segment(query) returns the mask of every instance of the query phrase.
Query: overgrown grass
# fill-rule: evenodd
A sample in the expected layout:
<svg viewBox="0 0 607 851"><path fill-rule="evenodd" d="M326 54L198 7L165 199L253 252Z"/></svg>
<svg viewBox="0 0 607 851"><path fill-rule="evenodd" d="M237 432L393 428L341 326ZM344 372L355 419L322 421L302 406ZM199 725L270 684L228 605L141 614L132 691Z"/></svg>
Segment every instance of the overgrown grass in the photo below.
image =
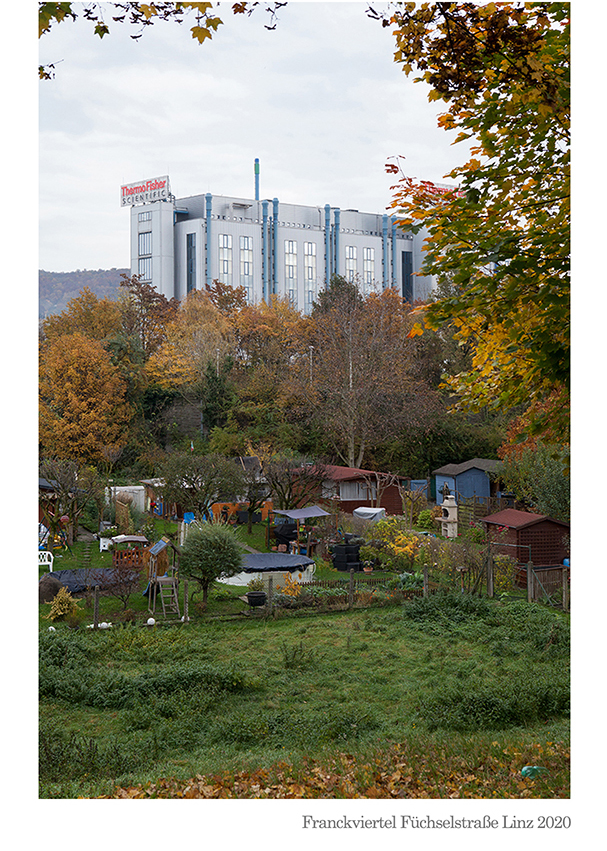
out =
<svg viewBox="0 0 607 851"><path fill-rule="evenodd" d="M396 753L448 755L447 762L482 780L461 787L462 796L486 797L515 794L522 781L510 758L501 774L490 769L502 750L538 756L556 748L548 774L531 787L526 780L519 792L541 790L544 797L567 796L568 686L568 617L540 606L444 595L414 601L396 608L357 610L313 617L196 623L181 627L147 629L130 625L103 631L71 630L59 623L56 633L40 632L41 721L40 792L42 797L110 796L115 785L132 788L170 777L181 783L196 775L232 777L232 791L241 773L264 771L276 779L287 773L296 785L304 782L312 759L318 771L349 754L348 783L339 787L343 796L356 775L360 785L369 781L361 767L376 759L394 760ZM432 771L442 773L444 765L439 757L435 766L424 760L426 782L436 790L443 787Z"/></svg>

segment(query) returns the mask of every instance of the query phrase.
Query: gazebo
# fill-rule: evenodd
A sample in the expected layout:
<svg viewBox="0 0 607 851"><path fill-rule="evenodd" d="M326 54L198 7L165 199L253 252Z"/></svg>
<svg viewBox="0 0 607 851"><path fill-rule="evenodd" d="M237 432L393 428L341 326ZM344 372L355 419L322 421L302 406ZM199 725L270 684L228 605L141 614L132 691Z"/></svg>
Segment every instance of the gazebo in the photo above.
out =
<svg viewBox="0 0 607 851"><path fill-rule="evenodd" d="M284 516L296 524L296 541L299 542L301 521L314 518L331 516L329 512L316 505L304 508L288 510L282 510L274 509L272 513ZM306 543L306 555L309 555L310 545L310 535Z"/></svg>

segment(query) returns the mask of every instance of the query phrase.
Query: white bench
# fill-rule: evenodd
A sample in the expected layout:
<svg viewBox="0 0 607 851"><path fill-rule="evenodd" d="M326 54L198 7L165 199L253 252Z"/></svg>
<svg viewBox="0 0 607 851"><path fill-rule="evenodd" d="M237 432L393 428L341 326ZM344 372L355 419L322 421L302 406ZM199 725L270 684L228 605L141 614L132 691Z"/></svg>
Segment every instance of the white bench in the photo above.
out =
<svg viewBox="0 0 607 851"><path fill-rule="evenodd" d="M53 572L53 564L54 558L53 554L49 551L43 550L39 550L38 553L39 566L48 566L49 572Z"/></svg>

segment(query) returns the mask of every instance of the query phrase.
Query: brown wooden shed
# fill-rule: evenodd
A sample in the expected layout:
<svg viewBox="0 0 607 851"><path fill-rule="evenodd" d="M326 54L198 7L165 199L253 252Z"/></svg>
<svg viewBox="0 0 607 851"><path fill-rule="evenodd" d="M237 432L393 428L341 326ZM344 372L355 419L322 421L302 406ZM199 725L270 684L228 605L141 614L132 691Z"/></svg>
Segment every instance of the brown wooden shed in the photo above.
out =
<svg viewBox="0 0 607 851"><path fill-rule="evenodd" d="M570 525L548 516L508 508L482 519L490 540L496 542L496 550L499 550L499 543L504 544L502 552L515 558L519 564L523 565L530 561L536 566L548 566L562 564L562 560L569 557L569 545Z"/></svg>
<svg viewBox="0 0 607 851"><path fill-rule="evenodd" d="M399 486L406 488L411 478L407 476L397 476L393 474L335 465L327 465L325 479L322 486L321 499L328 500L332 508L349 514L359 507L384 507L388 515L399 515L403 513L403 506Z"/></svg>

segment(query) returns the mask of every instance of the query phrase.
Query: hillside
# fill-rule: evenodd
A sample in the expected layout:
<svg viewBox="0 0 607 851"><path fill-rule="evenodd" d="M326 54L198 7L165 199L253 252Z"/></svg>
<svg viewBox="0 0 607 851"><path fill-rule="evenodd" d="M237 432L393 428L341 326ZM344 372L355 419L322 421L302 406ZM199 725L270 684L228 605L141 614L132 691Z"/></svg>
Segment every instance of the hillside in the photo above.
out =
<svg viewBox="0 0 607 851"><path fill-rule="evenodd" d="M50 272L39 269L39 316L43 317L47 315L61 312L66 306L69 300L76 297L85 286L99 297L114 297L118 295L120 282L122 273L129 274L129 269L113 268L109 270L78 270L71 272Z"/></svg>

